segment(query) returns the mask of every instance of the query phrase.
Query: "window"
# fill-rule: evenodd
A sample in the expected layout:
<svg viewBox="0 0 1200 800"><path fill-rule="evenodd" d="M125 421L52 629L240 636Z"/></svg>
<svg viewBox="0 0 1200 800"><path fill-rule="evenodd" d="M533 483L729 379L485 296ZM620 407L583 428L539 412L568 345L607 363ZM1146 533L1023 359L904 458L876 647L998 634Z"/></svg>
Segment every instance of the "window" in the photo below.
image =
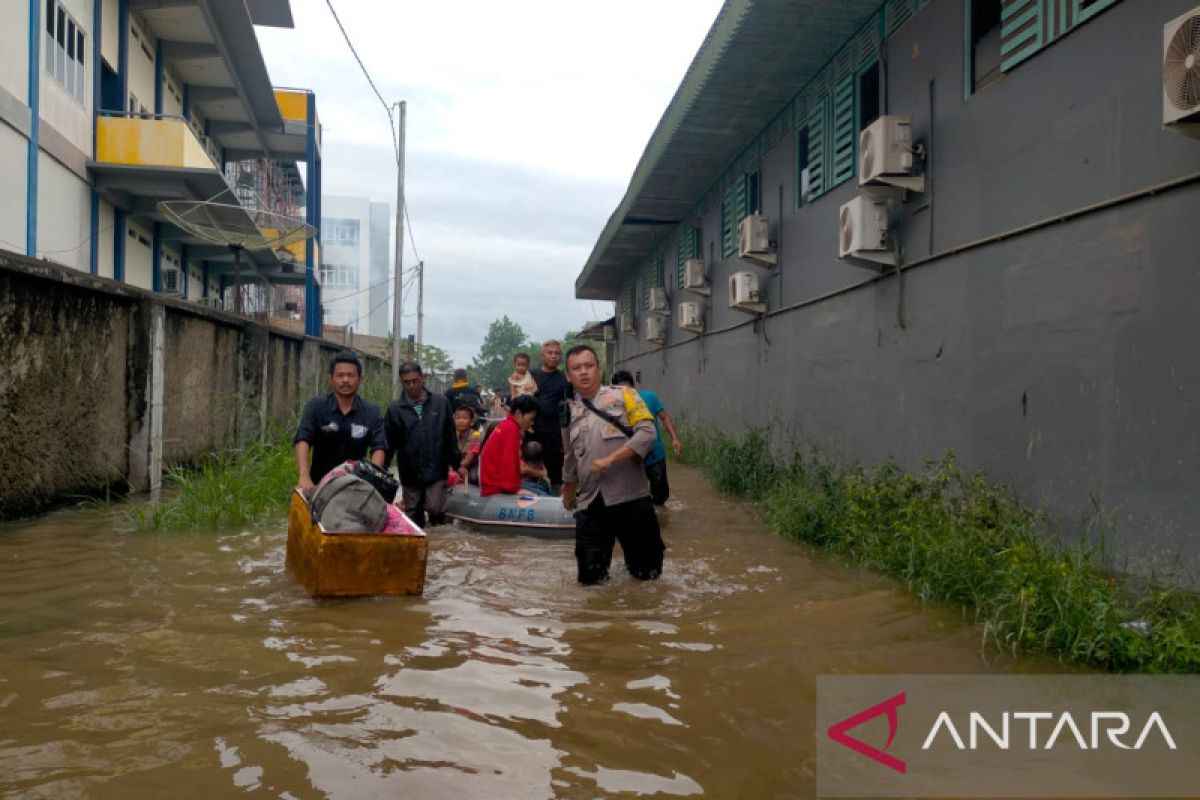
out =
<svg viewBox="0 0 1200 800"><path fill-rule="evenodd" d="M811 193L809 159L809 128L805 126L797 129L796 146L797 181L798 190L796 196L796 207L798 207L810 201Z"/></svg>
<svg viewBox="0 0 1200 800"><path fill-rule="evenodd" d="M336 288L357 289L359 284L358 279L358 268L351 266L332 264L321 266L320 273L321 285L327 288Z"/></svg>
<svg viewBox="0 0 1200 800"><path fill-rule="evenodd" d="M837 186L854 176L856 167L856 155L857 139L855 127L855 83L852 74L847 74L838 80L833 97L833 109L832 128L833 132L832 185Z"/></svg>
<svg viewBox="0 0 1200 800"><path fill-rule="evenodd" d="M747 215L758 213L760 209L759 172L755 171L741 174L736 180L731 180L722 195L721 206L721 250L723 259L736 254L738 249L739 227L740 221Z"/></svg>
<svg viewBox="0 0 1200 800"><path fill-rule="evenodd" d="M86 35L82 29L57 0L46 0L46 44L45 69L78 103L85 104L87 80Z"/></svg>
<svg viewBox="0 0 1200 800"><path fill-rule="evenodd" d="M1001 0L970 0L970 40L971 46L969 67L970 73L968 78L971 94L977 92L1001 76L1001 17L1002 5Z"/></svg>
<svg viewBox="0 0 1200 800"><path fill-rule="evenodd" d="M650 259L643 268L641 279L642 298L641 307L646 309L650 308L650 288L663 286L662 273L664 255L660 253Z"/></svg>
<svg viewBox="0 0 1200 800"><path fill-rule="evenodd" d="M677 255L676 274L676 285L680 288L684 288L685 266L687 260L701 257L702 232L700 226L680 227L676 244Z"/></svg>
<svg viewBox="0 0 1200 800"><path fill-rule="evenodd" d="M964 90L967 97L978 91L1088 20L1116 4L1118 0L972 0L964 0L966 29L963 34L969 46L965 55L964 70Z"/></svg>
<svg viewBox="0 0 1200 800"><path fill-rule="evenodd" d="M757 170L747 174L745 185L745 194L743 200L743 212L742 216L757 214L761 211L761 198L759 173Z"/></svg>
<svg viewBox="0 0 1200 800"><path fill-rule="evenodd" d="M826 191L826 170L825 166L826 144L828 138L829 116L829 96L823 96L816 99L803 122L803 138L806 158L802 163L801 184L803 190L803 202L810 202Z"/></svg>
<svg viewBox="0 0 1200 800"><path fill-rule="evenodd" d="M878 60L860 72L858 76L858 90L859 118L858 131L859 133L880 117L880 65Z"/></svg>
<svg viewBox="0 0 1200 800"><path fill-rule="evenodd" d="M332 245L357 246L359 242L359 221L355 219L328 218L323 220L321 232L321 241L323 245Z"/></svg>

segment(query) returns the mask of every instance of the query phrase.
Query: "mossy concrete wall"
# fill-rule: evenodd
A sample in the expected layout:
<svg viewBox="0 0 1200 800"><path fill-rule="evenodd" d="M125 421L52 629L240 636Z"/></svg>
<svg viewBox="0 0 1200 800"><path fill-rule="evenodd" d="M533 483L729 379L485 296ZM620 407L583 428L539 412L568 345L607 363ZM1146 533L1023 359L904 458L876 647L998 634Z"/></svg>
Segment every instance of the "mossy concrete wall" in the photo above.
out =
<svg viewBox="0 0 1200 800"><path fill-rule="evenodd" d="M77 495L153 490L160 484L163 465L192 463L205 453L254 441L275 425L286 426L306 399L325 390L328 361L341 347L46 262L0 250L0 520L36 513ZM384 385L390 373L385 361L363 355L368 380Z"/></svg>

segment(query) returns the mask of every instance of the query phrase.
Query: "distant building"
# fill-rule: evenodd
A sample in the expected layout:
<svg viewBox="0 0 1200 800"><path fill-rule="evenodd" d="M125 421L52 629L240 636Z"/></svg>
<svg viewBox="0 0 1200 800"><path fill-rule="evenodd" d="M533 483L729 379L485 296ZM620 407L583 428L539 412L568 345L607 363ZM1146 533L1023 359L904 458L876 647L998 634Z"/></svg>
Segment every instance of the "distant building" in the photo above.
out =
<svg viewBox="0 0 1200 800"><path fill-rule="evenodd" d="M576 281L577 297L616 303L616 364L640 374L673 411L728 431L769 425L777 444L815 445L841 462L897 461L911 469L952 449L966 470L983 470L1073 530L1101 504L1120 537L1108 543L1142 570L1184 564L1200 576L1200 367L1196 299L1200 297L1200 139L1200 70L1194 33L1200 26L1199 0L728 0L717 18L647 145L627 188ZM1175 42L1174 61L1164 53L1164 39Z"/></svg>
<svg viewBox="0 0 1200 800"><path fill-rule="evenodd" d="M324 196L321 225L322 247L321 284L323 288L323 302L324 324L335 326L348 326L357 332L385 338L391 329L390 230L391 218L389 204L372 202L368 198Z"/></svg>
<svg viewBox="0 0 1200 800"><path fill-rule="evenodd" d="M47 259L103 277L198 302L232 308L233 260L229 248L210 244L173 225L157 206L162 200L213 200L226 205L226 220L251 230L271 227L267 213L319 217L320 128L311 91L272 88L253 26L292 27L289 0L170 0L9 0L0 7L0 247ZM317 261L317 247L301 243L284 252L247 253L241 272L247 311L265 311L275 286L305 286L311 298L308 329L318 331L316 280L306 278Z"/></svg>

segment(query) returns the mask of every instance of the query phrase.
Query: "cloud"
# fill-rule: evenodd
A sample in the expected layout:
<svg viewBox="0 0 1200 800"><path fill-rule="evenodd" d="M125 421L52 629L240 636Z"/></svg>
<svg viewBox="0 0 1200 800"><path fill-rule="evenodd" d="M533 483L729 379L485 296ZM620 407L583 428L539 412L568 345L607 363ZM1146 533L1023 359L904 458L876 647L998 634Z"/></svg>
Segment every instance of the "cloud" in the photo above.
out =
<svg viewBox="0 0 1200 800"><path fill-rule="evenodd" d="M417 250L425 263L425 341L447 348L456 364L466 364L477 351L491 321L506 314L536 339L558 336L590 319L611 315L611 304L575 301L573 284L607 219L619 201L639 156L720 6L720 0L614 0L604 3L529 0L515 4L464 0L457 3L333 1L343 24L386 101L407 100L406 195ZM386 112L362 75L323 0L292 0L295 30L257 29L274 83L314 89L323 126L324 192L365 197L394 206L396 169ZM415 332L415 295L405 303L404 332ZM406 245L405 267L415 263L411 247Z"/></svg>

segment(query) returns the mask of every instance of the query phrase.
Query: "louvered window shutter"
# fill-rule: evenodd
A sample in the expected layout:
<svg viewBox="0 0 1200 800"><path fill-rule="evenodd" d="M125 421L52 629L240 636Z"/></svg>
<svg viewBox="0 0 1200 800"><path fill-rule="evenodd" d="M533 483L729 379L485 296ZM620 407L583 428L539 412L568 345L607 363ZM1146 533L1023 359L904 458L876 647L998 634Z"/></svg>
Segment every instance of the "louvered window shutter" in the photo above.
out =
<svg viewBox="0 0 1200 800"><path fill-rule="evenodd" d="M1043 45L1043 0L1003 0L1001 15L1001 71L1008 71L1040 50Z"/></svg>
<svg viewBox="0 0 1200 800"><path fill-rule="evenodd" d="M837 82L833 99L833 178L831 188L853 177L855 173L855 156L856 146L854 100L855 88L853 75L846 75Z"/></svg>
<svg viewBox="0 0 1200 800"><path fill-rule="evenodd" d="M828 131L829 97L819 97L812 103L806 123L808 130L808 161L810 198L818 196L826 192L826 162Z"/></svg>

